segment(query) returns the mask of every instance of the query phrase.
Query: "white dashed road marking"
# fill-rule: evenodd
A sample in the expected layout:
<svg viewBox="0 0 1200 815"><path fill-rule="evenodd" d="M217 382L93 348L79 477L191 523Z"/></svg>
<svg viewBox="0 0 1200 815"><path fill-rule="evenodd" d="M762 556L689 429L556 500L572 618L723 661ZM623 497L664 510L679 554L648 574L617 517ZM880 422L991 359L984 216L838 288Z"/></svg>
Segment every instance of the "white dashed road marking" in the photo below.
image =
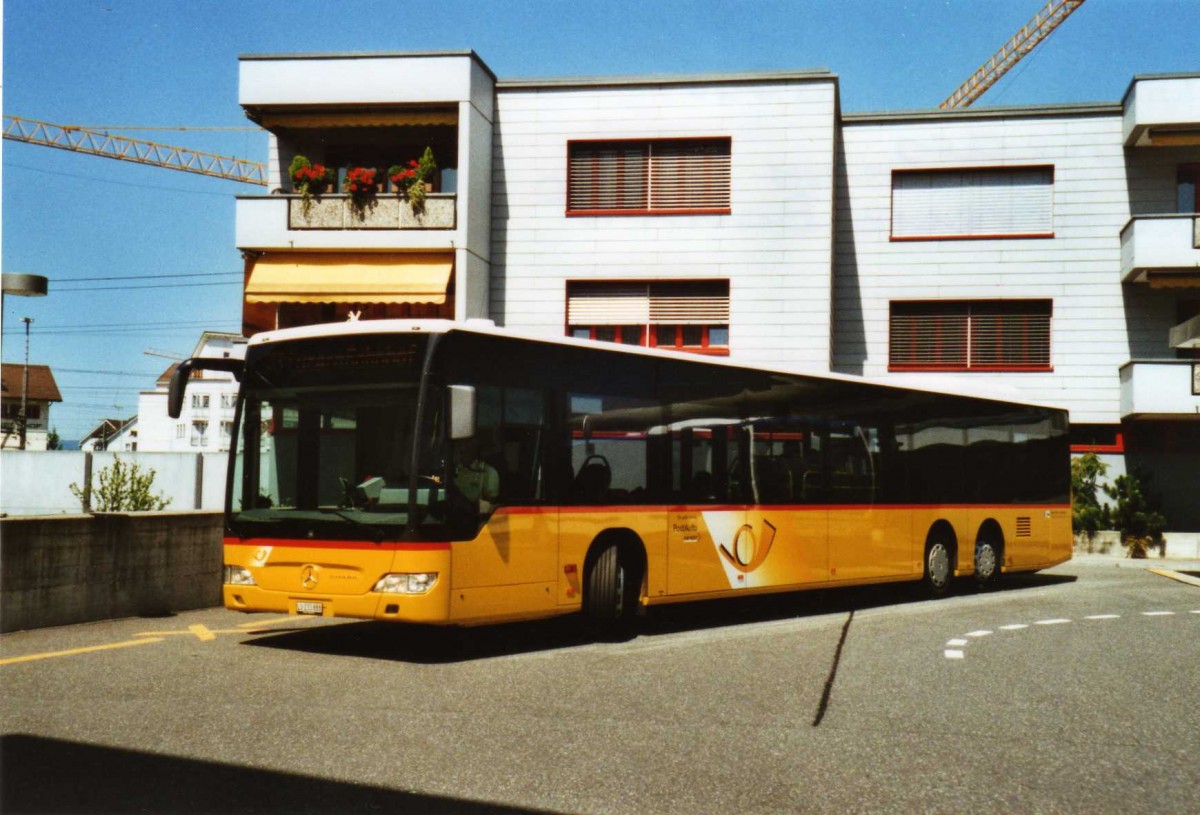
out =
<svg viewBox="0 0 1200 815"><path fill-rule="evenodd" d="M964 660L966 651L962 648L970 643L971 639L979 639L993 634L993 630L985 629L980 629L966 633L961 637L947 640L944 655L946 659L955 660ZM1140 616L1156 618L1176 616L1183 613L1167 610L1142 611ZM1050 626L1068 624L1073 620L1066 618L1053 618L1032 622L1033 626ZM1090 621L1098 621L1117 620L1123 617L1119 614L1094 614L1081 618ZM999 631L1011 632L1030 628L1030 624L1015 623L998 626ZM1186 612L1195 615L1200 615L1200 608Z"/></svg>

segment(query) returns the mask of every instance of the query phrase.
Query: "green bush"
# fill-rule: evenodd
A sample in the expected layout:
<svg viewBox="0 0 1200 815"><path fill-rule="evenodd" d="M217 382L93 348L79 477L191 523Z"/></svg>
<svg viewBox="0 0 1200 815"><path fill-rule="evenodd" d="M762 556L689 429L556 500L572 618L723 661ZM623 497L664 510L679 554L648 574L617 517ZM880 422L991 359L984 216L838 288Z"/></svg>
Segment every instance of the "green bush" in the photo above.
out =
<svg viewBox="0 0 1200 815"><path fill-rule="evenodd" d="M1072 528L1074 533L1084 535L1090 545L1097 531L1110 527L1109 508L1100 504L1098 497L1099 481L1107 472L1108 467L1096 454L1090 452L1071 460L1072 512Z"/></svg>
<svg viewBox="0 0 1200 815"><path fill-rule="evenodd" d="M129 511L158 511L166 508L173 499L151 494L151 489L156 472L153 468L143 472L137 463L125 464L118 456L114 456L114 463L97 473L98 487L93 487L90 483L81 488L75 482L70 485L71 492L80 500L84 511L106 512Z"/></svg>
<svg viewBox="0 0 1200 815"><path fill-rule="evenodd" d="M1159 511L1159 498L1148 490L1151 476L1135 469L1128 474L1117 478L1112 485L1104 485L1103 490L1116 503L1111 515L1112 526L1118 530L1130 557L1145 558L1150 548L1158 548L1161 554L1164 550L1163 532L1166 528L1166 519Z"/></svg>

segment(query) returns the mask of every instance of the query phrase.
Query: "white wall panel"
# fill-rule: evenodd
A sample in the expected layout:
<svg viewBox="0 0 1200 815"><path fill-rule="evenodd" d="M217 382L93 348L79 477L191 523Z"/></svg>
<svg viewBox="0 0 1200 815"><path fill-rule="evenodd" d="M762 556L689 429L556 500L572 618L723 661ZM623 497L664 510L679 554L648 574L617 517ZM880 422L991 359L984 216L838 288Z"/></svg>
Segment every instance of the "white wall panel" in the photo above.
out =
<svg viewBox="0 0 1200 815"><path fill-rule="evenodd" d="M718 278L730 280L730 343L733 357L766 364L828 368L830 352L830 312L833 230L834 80L599 88L498 88L493 187L493 264L492 315L499 325L557 335L565 329L565 280L654 280ZM682 136L730 137L732 144L731 215L624 216L566 217L567 141L591 139L654 139Z"/></svg>
<svg viewBox="0 0 1200 815"><path fill-rule="evenodd" d="M889 303L894 300L1004 298L1053 299L1052 372L943 374L936 377L953 388L983 382L1018 388L1024 398L1066 405L1077 422L1118 422L1120 386L1118 369L1129 357L1126 298L1120 282L1120 231L1130 214L1130 196L1119 114L974 120L955 118L887 122L849 122L843 127L844 173L839 179L836 248L834 370L906 380L907 374L887 374ZM1054 165L1054 239L967 240L894 242L890 239L892 170L1035 165Z"/></svg>

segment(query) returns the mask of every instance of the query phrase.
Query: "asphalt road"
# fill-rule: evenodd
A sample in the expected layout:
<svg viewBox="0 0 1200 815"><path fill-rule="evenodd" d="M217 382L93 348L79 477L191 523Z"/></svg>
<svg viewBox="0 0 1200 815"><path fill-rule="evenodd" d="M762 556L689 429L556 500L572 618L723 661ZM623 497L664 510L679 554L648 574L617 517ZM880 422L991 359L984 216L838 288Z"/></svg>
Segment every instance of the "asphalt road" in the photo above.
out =
<svg viewBox="0 0 1200 815"><path fill-rule="evenodd" d="M593 642L570 620L459 631L206 611L11 634L0 638L0 722L3 738L0 808L4 812L569 812L588 813L963 812L1194 813L1200 810L1200 588L1114 559L1081 559L981 594L966 586L945 600L925 601L909 589L850 589L653 610L638 636L623 642ZM1197 564L1155 563L1164 568L1197 571Z"/></svg>

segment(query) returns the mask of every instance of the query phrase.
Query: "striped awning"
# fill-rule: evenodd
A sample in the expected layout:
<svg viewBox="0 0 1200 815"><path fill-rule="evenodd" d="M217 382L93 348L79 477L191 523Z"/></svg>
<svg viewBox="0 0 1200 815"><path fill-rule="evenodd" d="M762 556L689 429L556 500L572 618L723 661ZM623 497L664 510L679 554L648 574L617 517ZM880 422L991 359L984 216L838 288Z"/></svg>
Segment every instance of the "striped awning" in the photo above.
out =
<svg viewBox="0 0 1200 815"><path fill-rule="evenodd" d="M454 263L452 253L366 253L330 254L295 252L280 252L263 255L255 261L245 285L245 302L250 303L380 303L386 304L417 303L441 304L446 301L449 282Z"/></svg>
<svg viewBox="0 0 1200 815"><path fill-rule="evenodd" d="M379 127L392 126L435 126L456 125L458 120L457 110L381 109L380 110L280 111L264 112L261 119L262 126L267 129L279 127L287 128Z"/></svg>

